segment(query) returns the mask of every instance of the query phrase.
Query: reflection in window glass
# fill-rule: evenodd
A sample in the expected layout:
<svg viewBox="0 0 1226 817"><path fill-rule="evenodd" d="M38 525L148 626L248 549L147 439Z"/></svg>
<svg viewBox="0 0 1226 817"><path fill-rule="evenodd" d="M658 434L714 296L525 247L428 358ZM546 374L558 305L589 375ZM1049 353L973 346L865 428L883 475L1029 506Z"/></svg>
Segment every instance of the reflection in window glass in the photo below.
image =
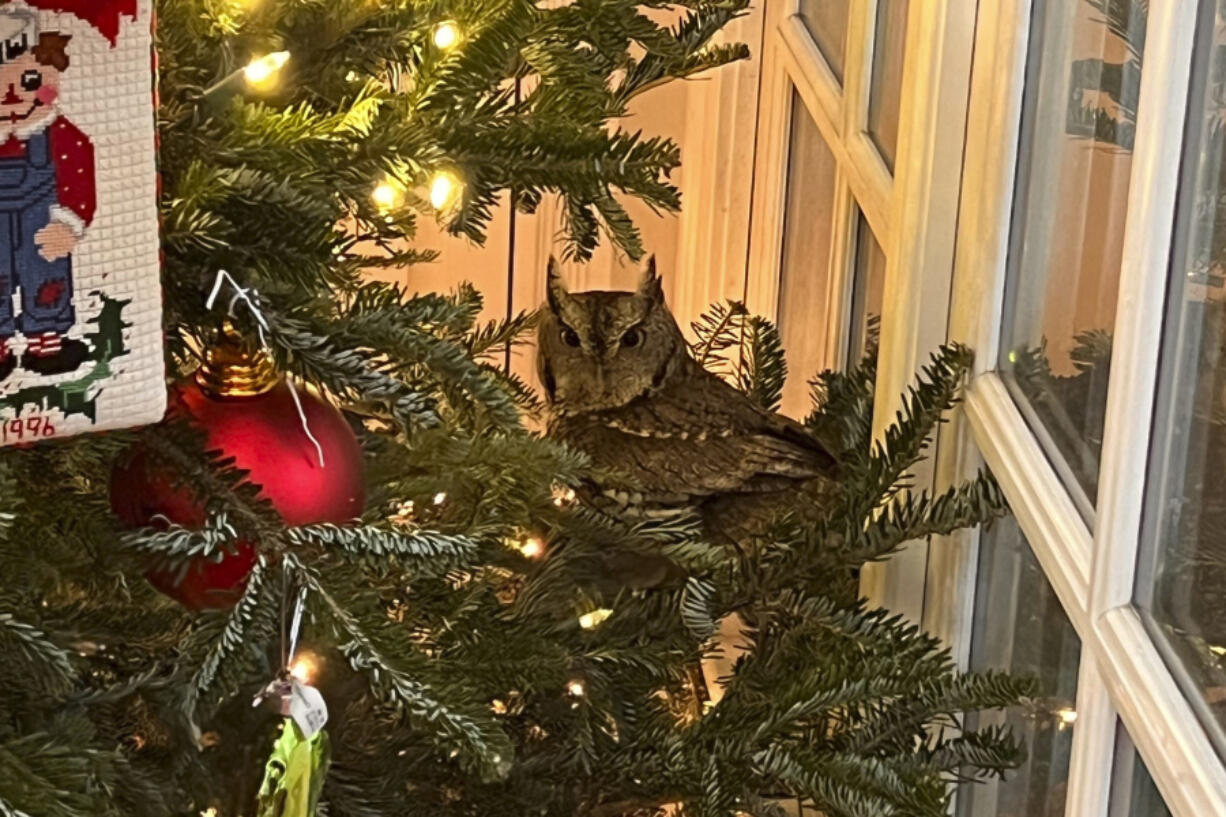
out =
<svg viewBox="0 0 1226 817"><path fill-rule="evenodd" d="M1136 751L1124 727L1121 723L1117 729L1115 760L1110 799L1109 817L1172 817L1162 798L1140 755Z"/></svg>
<svg viewBox="0 0 1226 817"><path fill-rule="evenodd" d="M977 671L996 670L1037 678L1041 692L1034 703L1002 713L987 712L968 716L971 726L980 728L1004 722L1026 743L1027 760L1018 770L1008 773L1004 781L964 784L958 794L957 817L1063 817L1074 723L1080 648L1079 639L1018 526L1011 518L994 524L981 539L970 669Z"/></svg>
<svg viewBox="0 0 1226 817"><path fill-rule="evenodd" d="M892 171L894 167L898 134L902 76L905 52L906 24L909 0L878 0L877 7L868 113L868 131L886 164Z"/></svg>
<svg viewBox="0 0 1226 817"><path fill-rule="evenodd" d="M810 411L809 380L829 365L827 353L827 327L829 276L835 194L836 160L798 94L793 93L793 101L778 309L779 328L787 357L790 374L783 394L782 411L800 418Z"/></svg>
<svg viewBox="0 0 1226 817"><path fill-rule="evenodd" d="M848 18L849 0L799 0L799 15L836 78L842 83L844 68L845 46Z"/></svg>
<svg viewBox="0 0 1226 817"><path fill-rule="evenodd" d="M856 247L855 266L852 295L850 340L847 367L854 368L869 354L876 357L883 300L886 258L866 219L859 212L856 224Z"/></svg>
<svg viewBox="0 0 1226 817"><path fill-rule="evenodd" d="M1203 11L1210 15L1198 29L1202 34L1192 68L1201 78L1191 99L1166 310L1166 326L1161 353L1159 398L1150 458L1149 488L1145 509L1145 545L1138 578L1137 600L1150 627L1221 752L1226 756L1226 480L1222 477L1226 455L1226 155L1226 97L1222 96L1226 54L1214 41L1213 5L1219 15L1226 13L1226 0L1206 0Z"/></svg>
<svg viewBox="0 0 1226 817"><path fill-rule="evenodd" d="M1027 70L1008 273L1005 325L1000 366L1020 407L1087 517L1096 493L1113 324L1116 305L1140 73L1140 43L1144 41L1145 4L1086 0L1038 0L1035 5Z"/></svg>

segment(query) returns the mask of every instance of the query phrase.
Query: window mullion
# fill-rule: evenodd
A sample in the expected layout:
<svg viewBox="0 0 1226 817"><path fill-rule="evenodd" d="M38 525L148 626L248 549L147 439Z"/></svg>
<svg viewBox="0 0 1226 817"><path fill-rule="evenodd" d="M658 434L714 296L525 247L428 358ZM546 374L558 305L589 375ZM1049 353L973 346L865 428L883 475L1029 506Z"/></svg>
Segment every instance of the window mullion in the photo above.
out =
<svg viewBox="0 0 1226 817"><path fill-rule="evenodd" d="M1002 0L981 3L971 84L971 99L968 117L963 192L961 201L949 338L966 344L976 351L976 373L993 370L999 353L1001 317L1020 129L1023 83L1029 38L1030 0Z"/></svg>
<svg viewBox="0 0 1226 817"><path fill-rule="evenodd" d="M929 354L946 339L947 333L967 107L967 76L970 69L975 26L976 4L958 0L930 0L909 4L895 176L892 183L887 231L880 232L864 200L860 200L870 224L878 231L886 257L885 292L890 294L883 306L877 382L874 431L880 435L897 414L901 398ZM870 598L918 621L923 617L927 543L911 543L886 564L866 566L862 589ZM865 145L884 172L884 164L867 134L857 133L854 144ZM932 468L916 475L916 486L931 485ZM852 160L853 170L862 165Z"/></svg>
<svg viewBox="0 0 1226 817"><path fill-rule="evenodd" d="M1092 644L1092 622L1087 614L1092 538L1088 528L999 376L989 373L976 379L968 390L964 404L967 416L985 460L1000 483L1021 528L1083 642Z"/></svg>
<svg viewBox="0 0 1226 817"><path fill-rule="evenodd" d="M1183 264L1172 266L1176 211L1196 189L1181 171L1181 161L1198 154L1184 139L1192 75L1194 44L1203 25L1213 30L1213 3L1155 0L1150 7L1128 211L1106 415L1091 600L1097 650L1106 668L1104 676L1115 704L1168 807L1178 817L1226 813L1226 772L1199 719L1212 719L1177 681L1184 665L1168 666L1152 628L1146 628L1134 603L1152 435L1166 299L1171 275L1183 276Z"/></svg>
<svg viewBox="0 0 1226 817"><path fill-rule="evenodd" d="M873 41L877 0L850 0L850 7L844 85L843 114L843 133L845 138L849 139L866 129L869 87L872 75Z"/></svg>
<svg viewBox="0 0 1226 817"><path fill-rule="evenodd" d="M1187 89L1198 4L1181 0L1155 0L1150 8L1126 223L1105 422L1092 574L1091 615L1131 603L1134 583L1151 430L1166 288L1187 101Z"/></svg>
<svg viewBox="0 0 1226 817"><path fill-rule="evenodd" d="M983 4L978 13L971 79L958 232L950 306L949 339L967 344L976 351L975 372L989 371L997 355L1011 204L1020 116L1028 27L1017 22L1029 18L1029 0L1003 0ZM949 644L963 667L969 656L974 620L974 590L978 559L979 531L970 531L934 541L928 566L924 626ZM937 458L938 478L946 483L973 477L984 463L964 412L957 412L944 437Z"/></svg>
<svg viewBox="0 0 1226 817"><path fill-rule="evenodd" d="M750 311L778 322L778 299L784 224L784 211L788 188L788 164L793 97L791 81L783 62L783 46L777 30L781 19L771 11L778 5L768 4L765 26L757 151L754 160L754 182L749 257L744 297Z"/></svg>
<svg viewBox="0 0 1226 817"><path fill-rule="evenodd" d="M844 97L799 17L794 16L781 21L778 28L779 56L785 72L792 81L847 176L850 187L875 232L884 238L889 235L892 224L894 195L891 175L868 135L861 130L847 130L849 99Z"/></svg>
<svg viewBox="0 0 1226 817"><path fill-rule="evenodd" d="M837 79L831 71L811 35L798 15L792 15L780 20L775 32L781 44L788 71L827 140L833 146L841 142L843 134L844 105L843 92Z"/></svg>
<svg viewBox="0 0 1226 817"><path fill-rule="evenodd" d="M847 174L840 165L836 187L836 195L833 236L826 302L828 306L826 318L827 330L825 368L839 369L844 366L849 346L852 317L855 254L856 249L855 222L856 209L855 201L847 183Z"/></svg>
<svg viewBox="0 0 1226 817"><path fill-rule="evenodd" d="M1102 679L1097 661L1089 652L1083 654L1080 671L1072 753L1070 758L1069 781L1065 813L1066 817L1107 817L1110 805L1111 783L1118 718Z"/></svg>
<svg viewBox="0 0 1226 817"><path fill-rule="evenodd" d="M1128 607L1119 607L1108 611L1096 622L1097 644L1103 679L1111 694L1113 702L1165 801L1175 817L1203 817L1226 814L1226 769L1217 759L1214 749L1183 692L1174 680L1135 609Z"/></svg>

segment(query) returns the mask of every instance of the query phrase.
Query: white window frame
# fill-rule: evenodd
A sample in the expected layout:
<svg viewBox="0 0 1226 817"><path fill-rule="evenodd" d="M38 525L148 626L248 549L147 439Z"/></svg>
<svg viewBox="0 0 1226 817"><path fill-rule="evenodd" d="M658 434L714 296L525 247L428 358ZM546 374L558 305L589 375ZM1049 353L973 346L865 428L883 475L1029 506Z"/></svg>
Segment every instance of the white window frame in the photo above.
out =
<svg viewBox="0 0 1226 817"><path fill-rule="evenodd" d="M838 162L834 257L849 279L830 282L828 366L843 363L854 247L853 195L887 258L878 383L878 432L893 417L903 391L929 353L948 338L975 348L978 360L963 408L942 432L933 472L918 475L920 483L950 484L990 465L1010 501L1019 524L1083 643L1066 817L1107 817L1115 764L1116 730L1121 721L1175 817L1226 815L1226 770L1132 604L1160 347L1165 297L1198 1L1151 0L1136 139L1133 155L1096 521L1092 532L994 369L1000 347L1006 269L1032 0L912 0L907 27L899 140L893 178L865 132L876 0L851 0L842 89L797 15L798 0L763 0L752 16L751 42L761 41L761 59L712 85L708 104L693 123L698 132L720 132L688 178L706 192L684 214L679 305L692 312L721 297L743 297L755 312L777 318L793 86ZM970 532L911 546L899 556L866 572L864 589L870 599L912 617L950 644L962 666L969 661L979 534ZM757 128L745 124L746 95L756 92ZM755 155L751 184L743 181L746 155Z"/></svg>
<svg viewBox="0 0 1226 817"><path fill-rule="evenodd" d="M950 336L977 349L976 373L967 391L961 439L941 452L942 474L967 476L978 450L996 475L1037 558L1083 643L1066 817L1107 817L1113 764L1132 761L1114 757L1116 726L1121 719L1174 816L1226 815L1226 769L1132 604L1152 421L1177 188L1179 180L1191 56L1199 3L1186 0L1151 0L1129 194L1095 523L1091 532L994 368L1000 346L1004 286L1031 5L1030 0L981 1L972 83L959 238L955 264ZM928 625L955 644L963 657L969 647L976 555L973 537L963 537L930 564Z"/></svg>
<svg viewBox="0 0 1226 817"><path fill-rule="evenodd" d="M850 0L842 85L838 82L798 14L799 0L765 0L760 97L745 300L751 310L777 321L793 99L800 98L837 161L827 312L820 317L828 326L825 367L840 368L847 356L856 247L856 208L861 212L886 256L883 311L878 365L876 430L881 433L898 409L902 393L927 354L945 339L956 228L969 74L976 12L974 3L963 0L913 0L909 3L894 174L890 172L868 132L868 112L878 0ZM929 556L927 542L912 543L889 562L866 566L862 587L868 597L918 621L923 614L925 586L913 577L924 575ZM916 474L919 484L930 482L932 473Z"/></svg>
<svg viewBox="0 0 1226 817"><path fill-rule="evenodd" d="M887 246L893 221L893 178L866 131L868 82L871 69L871 27L865 24L866 11L875 7L875 0L850 0L849 21L844 58L844 88L840 84L799 15L799 0L768 0L765 5L762 78L757 149L754 173L753 217L746 288L747 306L756 313L776 318L780 286L794 88L836 161L834 220L832 232L832 269L844 270L844 275L830 275L828 296L829 352L827 365L838 365L849 314L847 271L854 261L853 195L884 251Z"/></svg>

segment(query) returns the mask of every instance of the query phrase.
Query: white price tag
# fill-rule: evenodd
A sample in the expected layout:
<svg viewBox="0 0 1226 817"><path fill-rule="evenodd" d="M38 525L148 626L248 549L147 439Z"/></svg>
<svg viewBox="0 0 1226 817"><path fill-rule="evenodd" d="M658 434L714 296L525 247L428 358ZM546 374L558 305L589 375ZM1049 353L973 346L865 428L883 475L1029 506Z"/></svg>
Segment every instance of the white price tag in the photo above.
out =
<svg viewBox="0 0 1226 817"><path fill-rule="evenodd" d="M328 718L328 710L322 694L316 688L294 681L290 698L289 715L293 720L304 737L309 739L325 726Z"/></svg>

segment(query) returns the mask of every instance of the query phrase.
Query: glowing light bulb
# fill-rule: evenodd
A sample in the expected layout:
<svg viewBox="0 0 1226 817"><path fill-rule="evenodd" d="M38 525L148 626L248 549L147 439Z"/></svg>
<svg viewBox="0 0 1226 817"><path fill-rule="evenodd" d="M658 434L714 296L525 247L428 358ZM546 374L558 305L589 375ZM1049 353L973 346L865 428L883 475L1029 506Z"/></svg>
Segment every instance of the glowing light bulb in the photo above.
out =
<svg viewBox="0 0 1226 817"><path fill-rule="evenodd" d="M319 667L319 658L313 654L306 651L296 656L289 669L290 675L296 680L303 684L310 684L318 673Z"/></svg>
<svg viewBox="0 0 1226 817"><path fill-rule="evenodd" d="M439 492L434 495L433 500L433 504L437 506L441 505L445 502L447 498L447 494L444 492Z"/></svg>
<svg viewBox="0 0 1226 817"><path fill-rule="evenodd" d="M437 210L443 210L452 204L458 195L461 188L461 182L453 173L442 171L435 175L431 181L429 191L429 199L432 206Z"/></svg>
<svg viewBox="0 0 1226 817"><path fill-rule="evenodd" d="M546 549L544 541L539 536L528 536L523 540L519 547L520 552L525 558L532 559L537 559L544 555Z"/></svg>
<svg viewBox="0 0 1226 817"><path fill-rule="evenodd" d="M454 21L443 21L436 25L433 32L433 42L436 47L445 50L454 47L460 40L460 32L458 27Z"/></svg>
<svg viewBox="0 0 1226 817"><path fill-rule="evenodd" d="M400 191L391 179L379 183L374 189L372 193L372 199L376 206L381 211L386 211L396 208L400 202Z"/></svg>
<svg viewBox="0 0 1226 817"><path fill-rule="evenodd" d="M290 58L290 51L279 51L252 60L244 69L244 75L248 83L254 86L262 86L268 84L280 71L286 65Z"/></svg>
<svg viewBox="0 0 1226 817"><path fill-rule="evenodd" d="M568 694L573 697L584 697L586 693L586 684L580 679L576 679L569 681L566 688Z"/></svg>
<svg viewBox="0 0 1226 817"><path fill-rule="evenodd" d="M1078 714L1076 710L1070 707L1066 707L1056 711L1055 714L1059 720L1059 728L1061 729L1072 726L1078 720Z"/></svg>
<svg viewBox="0 0 1226 817"><path fill-rule="evenodd" d="M584 614L579 617L579 624L581 628L590 630L598 626L610 618L613 613L612 609L602 608Z"/></svg>

